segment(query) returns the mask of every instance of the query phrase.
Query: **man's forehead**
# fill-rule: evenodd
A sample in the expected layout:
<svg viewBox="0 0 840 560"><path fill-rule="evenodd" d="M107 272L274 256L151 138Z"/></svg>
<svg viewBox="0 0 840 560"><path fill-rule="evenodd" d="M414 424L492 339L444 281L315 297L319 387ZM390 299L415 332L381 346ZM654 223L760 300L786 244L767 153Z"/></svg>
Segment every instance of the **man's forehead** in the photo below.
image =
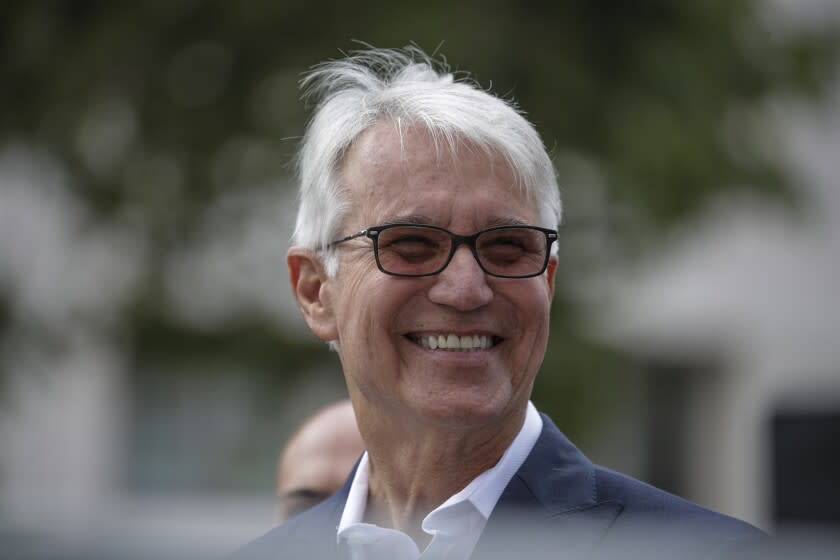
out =
<svg viewBox="0 0 840 560"><path fill-rule="evenodd" d="M392 180L400 176L409 177L419 172L432 173L436 172L450 174L480 173L502 177L513 188L518 189L518 183L514 173L505 157L498 151L489 146L478 146L473 142L456 134L432 133L421 125L404 125L386 120L373 125L359 135L352 143L345 154L341 166L341 175L353 175L353 171L359 171L368 177L372 174L387 175Z"/></svg>
<svg viewBox="0 0 840 560"><path fill-rule="evenodd" d="M430 143L434 146L433 134L427 128L417 125L405 124L398 120L384 119L372 125L358 135L353 141L348 151L350 157L362 157L372 160L402 158L406 155L405 148L407 144L416 145Z"/></svg>
<svg viewBox="0 0 840 560"><path fill-rule="evenodd" d="M341 181L348 194L350 222L376 220L377 224L394 223L414 223L445 225L454 205L473 206L476 213L475 222L482 227L532 223L539 211L520 186L508 163L498 154L461 143L453 152L449 145L438 145L427 131L412 129L399 131L389 122L378 124L362 133L345 156L341 171Z"/></svg>
<svg viewBox="0 0 840 560"><path fill-rule="evenodd" d="M350 204L344 223L360 228L401 223L434 225L452 229L453 233L469 234L480 229L510 225L532 225L539 220L538 208L518 193L509 191L501 198L498 191L475 189L460 190L443 186L432 192L426 191L418 192L399 184L388 189L372 189L369 193L360 188L349 200Z"/></svg>

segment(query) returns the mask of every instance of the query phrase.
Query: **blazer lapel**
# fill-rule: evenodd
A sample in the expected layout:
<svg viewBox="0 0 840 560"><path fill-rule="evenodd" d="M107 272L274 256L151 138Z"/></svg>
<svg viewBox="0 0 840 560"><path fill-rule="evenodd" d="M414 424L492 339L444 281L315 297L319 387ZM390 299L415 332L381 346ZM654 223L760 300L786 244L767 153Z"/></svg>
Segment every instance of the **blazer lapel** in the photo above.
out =
<svg viewBox="0 0 840 560"><path fill-rule="evenodd" d="M599 502L595 489L595 471L593 465L557 428L547 416L543 415L543 430L531 453L504 490L471 557L477 560L500 558L583 558L590 556L622 509L619 502Z"/></svg>

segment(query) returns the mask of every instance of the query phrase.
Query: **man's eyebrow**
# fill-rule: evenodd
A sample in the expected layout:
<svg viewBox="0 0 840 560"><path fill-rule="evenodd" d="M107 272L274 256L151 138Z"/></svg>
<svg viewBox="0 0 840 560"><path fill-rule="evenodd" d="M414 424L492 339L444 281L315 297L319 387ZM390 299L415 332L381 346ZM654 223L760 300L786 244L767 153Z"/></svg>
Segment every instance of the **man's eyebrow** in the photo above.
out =
<svg viewBox="0 0 840 560"><path fill-rule="evenodd" d="M416 214L409 214L396 216L390 219L383 221L382 225L401 224L430 225L434 224L434 220L428 216ZM503 217L495 217L490 219L485 223L485 227L529 225L526 221L517 218Z"/></svg>
<svg viewBox="0 0 840 560"><path fill-rule="evenodd" d="M507 226L516 226L529 225L526 221L516 218L511 218L495 217L497 218L492 218L486 222L486 227Z"/></svg>

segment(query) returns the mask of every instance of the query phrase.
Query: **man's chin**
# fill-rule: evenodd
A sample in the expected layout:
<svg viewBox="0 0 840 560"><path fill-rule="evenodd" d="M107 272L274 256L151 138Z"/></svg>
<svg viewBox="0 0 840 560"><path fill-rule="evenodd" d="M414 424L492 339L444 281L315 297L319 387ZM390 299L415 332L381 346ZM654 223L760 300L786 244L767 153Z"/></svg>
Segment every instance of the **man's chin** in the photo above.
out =
<svg viewBox="0 0 840 560"><path fill-rule="evenodd" d="M426 422L429 426L454 430L462 432L485 428L497 425L504 425L508 420L507 416L508 408L505 404L506 399L494 399L489 397L486 388L473 387L468 389L463 387L455 390L450 388L445 396L436 398L430 401L419 402L413 407L422 422Z"/></svg>

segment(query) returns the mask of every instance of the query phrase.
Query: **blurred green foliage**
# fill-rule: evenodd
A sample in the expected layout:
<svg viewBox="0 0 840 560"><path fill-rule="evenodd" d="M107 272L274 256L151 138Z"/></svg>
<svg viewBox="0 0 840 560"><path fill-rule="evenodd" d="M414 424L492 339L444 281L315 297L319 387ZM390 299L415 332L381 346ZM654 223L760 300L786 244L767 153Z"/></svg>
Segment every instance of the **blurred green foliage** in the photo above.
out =
<svg viewBox="0 0 840 560"><path fill-rule="evenodd" d="M263 372L270 391L280 391L297 372L334 359L319 342L304 342L256 314L202 329L171 314L160 275L168 256L201 227L203 212L224 194L270 184L292 185L290 162L307 118L296 84L302 72L318 62L358 47L353 38L388 48L410 43L445 54L454 71L468 71L483 85L522 105L559 161L570 154L597 169L606 196L602 214L581 216L574 206L567 208L569 230L586 227L587 220L597 220L611 243L634 245L689 217L717 193L741 188L787 197L785 168L755 140L756 131L740 124L738 117L760 109L772 95L819 96L837 60L837 29L805 34L775 32L757 17L763 3L751 0L586 0L572 1L474 0L456 3L428 0L422 2L263 0L178 0L135 2L6 0L0 8L0 144L21 143L44 149L69 168L75 194L89 205L93 224L132 220L144 232L149 266L116 330L137 361L168 364L174 372L182 362L222 361ZM552 343L534 398L574 436L585 431L620 387L628 361L588 340L581 330L579 313L562 284L572 277L562 271L586 265L586 256L563 264L553 319ZM0 325L8 329L8 306L0 305ZM282 263L278 263L278 290L285 289Z"/></svg>

